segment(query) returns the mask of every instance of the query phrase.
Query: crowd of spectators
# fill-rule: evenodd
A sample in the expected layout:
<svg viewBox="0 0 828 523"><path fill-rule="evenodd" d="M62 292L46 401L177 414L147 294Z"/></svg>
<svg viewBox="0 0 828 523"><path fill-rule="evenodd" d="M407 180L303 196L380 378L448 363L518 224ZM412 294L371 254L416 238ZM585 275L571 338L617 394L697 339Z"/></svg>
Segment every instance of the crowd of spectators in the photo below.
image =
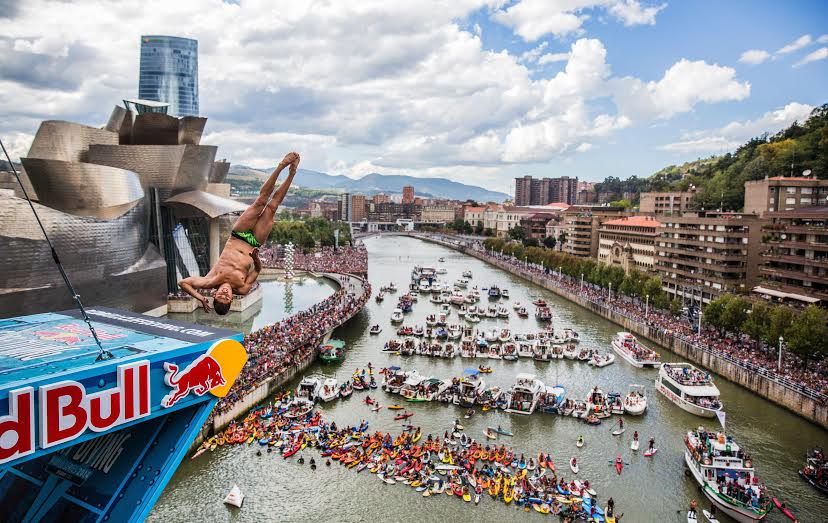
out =
<svg viewBox="0 0 828 523"><path fill-rule="evenodd" d="M480 242L475 242L471 247L481 254L509 265L518 272L541 279L593 303L642 324L662 330L667 335L681 340L697 348L717 355L821 401L828 402L828 361L805 361L793 352L784 352L782 367L777 371L778 348L769 346L746 335L721 332L715 328L703 325L700 333L698 324L672 314L668 311L656 309L616 293L610 294L609 290L586 283L578 279L504 255L488 253ZM436 238L454 244L457 240L446 237Z"/></svg>
<svg viewBox="0 0 828 523"><path fill-rule="evenodd" d="M310 357L326 333L349 319L362 308L371 295L371 286L367 281L344 275L340 277L342 287L330 296L311 307L281 321L262 328L245 336L243 342L248 354L248 361L230 391L217 405L210 418L228 411L233 405L270 378L274 378L304 362ZM330 257L331 265L318 267L320 272L335 273L346 272Z"/></svg>
<svg viewBox="0 0 828 523"><path fill-rule="evenodd" d="M295 251L293 266L294 270L303 270L313 272L328 272L331 267L337 268L336 272L363 275L367 274L368 264L368 256L366 248L361 243L354 247L344 246L336 248L332 247L323 247L304 253L300 250ZM264 246L259 250L259 255L264 267L275 268L284 268L284 246Z"/></svg>

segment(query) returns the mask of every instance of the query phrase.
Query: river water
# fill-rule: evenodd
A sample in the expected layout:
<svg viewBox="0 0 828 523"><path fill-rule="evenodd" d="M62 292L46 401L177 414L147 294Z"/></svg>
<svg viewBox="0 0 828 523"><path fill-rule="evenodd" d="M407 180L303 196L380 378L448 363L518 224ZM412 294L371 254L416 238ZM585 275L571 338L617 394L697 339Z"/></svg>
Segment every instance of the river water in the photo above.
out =
<svg viewBox="0 0 828 523"><path fill-rule="evenodd" d="M531 372L548 385L563 384L569 397L584 398L593 385L624 394L631 383L646 384L649 406L645 416L625 416L626 433L619 437L610 435L612 421L589 427L575 418L536 413L531 416L511 415L492 410L462 421L468 434L484 441L484 427L498 424L513 431L516 436L499 440L530 456L549 451L561 472L571 456L578 456L580 480L589 479L603 504L612 495L626 522L681 522L691 499L699 499L701 508L709 506L693 480L684 474L683 433L702 424L715 431L719 423L684 412L653 389L657 370L636 369L617 357L615 363L599 370L577 361L557 360L550 362L481 360L495 368L485 379L487 384L510 388L519 372ZM541 517L484 497L477 507L446 496L423 498L405 485L384 485L373 475L334 465L328 468L321 464L316 471L272 454L255 455L256 447L239 446L221 448L192 461L186 458L163 493L149 519L156 521L389 521L393 522L522 521ZM759 476L771 489L772 495L788 501L802 522L828 521L828 501L796 475L806 449L814 445L828 446L828 432L719 377L717 382L727 413L728 433L752 454ZM555 328L572 327L581 334L581 346L611 351L610 340L620 328L571 303L483 262L443 247L403 236L367 239L371 283L375 290L391 281L405 289L413 265L437 265L437 259L444 256L448 273L440 279L454 281L465 269L473 272L472 286L485 287L494 284L510 289L511 299L529 305L533 296L542 295L552 306ZM363 312L334 334L349 344L345 362L334 366L312 365L308 373L345 379L370 362L377 368L393 365L446 379L457 376L475 360L444 360L418 356L404 357L379 352L384 342L396 334L389 318L397 299L392 295L381 304L371 300ZM401 423L393 421L393 411L370 412L362 400L364 393L356 392L346 401L337 400L319 407L325 417L345 426L368 418L371 430L399 432ZM443 434L464 411L454 406L427 403L410 406L415 415L408 421L423 427L424 433ZM640 432L642 447L653 436L660 451L652 460L629 450L633 430ZM422 297L404 324L421 324L437 307ZM234 482L246 495L243 509L226 508L221 501ZM528 332L540 329L533 317L522 320L515 316L510 305L509 327L514 332ZM610 462L619 452L628 463L619 477ZM374 393L385 406L400 400L377 389ZM478 327L506 326L506 320L482 320ZM370 336L367 329L377 322L385 329L379 336ZM767 521L788 521L777 511L773 511ZM576 436L583 435L587 444L580 450L575 447ZM663 361L680 360L662 349ZM260 317L270 318L269 305L265 304Z"/></svg>

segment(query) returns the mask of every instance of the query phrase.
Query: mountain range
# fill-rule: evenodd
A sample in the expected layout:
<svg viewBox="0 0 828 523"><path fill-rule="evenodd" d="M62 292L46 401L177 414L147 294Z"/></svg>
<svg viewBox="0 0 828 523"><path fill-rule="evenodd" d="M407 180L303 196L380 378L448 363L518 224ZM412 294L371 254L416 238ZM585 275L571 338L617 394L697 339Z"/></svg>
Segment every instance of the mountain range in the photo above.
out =
<svg viewBox="0 0 828 523"><path fill-rule="evenodd" d="M333 175L299 168L293 185L311 189L326 189L370 195L379 193L396 194L402 193L403 187L409 185L414 187L417 196L462 200L470 199L480 202L496 201L501 202L511 197L507 194L440 178L422 178L399 175L385 175L377 173L370 173L356 180L343 175ZM232 165L229 172L228 181L232 184L234 178L240 179L265 178L273 169L256 169L240 165Z"/></svg>

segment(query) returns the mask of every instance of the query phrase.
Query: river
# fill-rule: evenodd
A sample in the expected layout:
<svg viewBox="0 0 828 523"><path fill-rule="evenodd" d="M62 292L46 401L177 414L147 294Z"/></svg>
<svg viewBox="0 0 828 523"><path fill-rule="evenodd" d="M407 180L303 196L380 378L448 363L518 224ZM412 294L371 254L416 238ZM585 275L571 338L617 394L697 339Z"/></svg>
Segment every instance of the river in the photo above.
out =
<svg viewBox="0 0 828 523"><path fill-rule="evenodd" d="M519 372L531 372L548 385L563 384L569 397L584 398L592 386L625 393L631 383L645 384L650 404L644 417L625 416L626 433L619 437L610 435L612 421L589 427L575 418L536 413L531 416L509 415L499 411L479 412L471 420L462 420L468 434L482 440L484 427L499 424L513 431L516 436L499 440L530 456L549 451L561 471L571 456L577 456L580 466L579 479L589 479L603 504L611 495L625 522L685 522L683 513L695 497L705 509L709 506L692 479L684 475L683 433L702 424L715 431L719 423L687 414L654 390L655 370L636 369L620 359L602 370L569 359L545 363L521 360L514 362L485 360L495 371L485 376L486 384L509 388ZM185 459L162 495L149 519L155 521L264 521L360 521L377 520L399 522L496 521L524 521L540 516L484 497L476 507L445 496L425 498L403 485L386 485L365 471L360 474L335 464L329 468L321 464L316 471L272 454L255 455L256 447L224 447L193 460ZM788 501L802 522L826 521L828 500L796 475L806 450L813 445L828 447L828 432L724 379L716 379L727 414L728 433L751 454L761 480L770 487L772 495ZM408 285L412 265L437 265L437 259L444 256L448 273L440 279L456 280L465 269L473 272L472 286L487 287L492 283L509 289L512 301L528 304L540 293L552 306L555 328L572 327L581 334L581 346L610 351L610 340L620 328L569 302L486 263L440 246L405 237L376 237L367 240L371 283L375 290L391 281L403 288ZM392 295L379 305L372 298L363 312L334 334L349 344L345 362L334 366L312 365L307 373L336 377L340 382L370 361L377 368L394 365L447 379L458 375L475 360L446 360L415 356L406 358L380 352L383 343L396 334L389 318L397 299ZM368 418L371 430L399 432L400 422L393 421L392 411L370 412L358 391L349 399L320 406L323 416L345 426ZM411 423L422 426L425 433L443 434L463 412L459 407L429 403L413 405ZM640 432L642 447L653 436L660 450L652 460L629 450L633 430ZM242 510L222 506L222 499L234 482L238 484L247 497ZM421 324L437 307L422 297L404 324ZM513 314L507 323L514 333L539 330L533 316L522 321ZM629 464L619 477L610 462L619 452ZM399 400L376 389L375 394L385 406ZM483 320L477 328L505 325L506 320ZM378 322L385 330L378 336L368 335L369 326ZM767 521L788 521L777 511L772 511ZM580 450L575 447L576 436L583 435L587 444ZM679 360L665 349L661 351L664 361ZM270 317L267 304L259 316Z"/></svg>

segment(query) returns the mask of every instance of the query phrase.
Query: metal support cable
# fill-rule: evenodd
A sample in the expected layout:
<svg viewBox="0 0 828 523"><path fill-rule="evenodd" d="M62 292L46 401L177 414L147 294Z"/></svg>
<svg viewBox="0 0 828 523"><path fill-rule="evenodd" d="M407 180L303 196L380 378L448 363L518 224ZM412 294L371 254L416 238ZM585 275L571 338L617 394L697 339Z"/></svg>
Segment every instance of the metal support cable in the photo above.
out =
<svg viewBox="0 0 828 523"><path fill-rule="evenodd" d="M57 266L64 283L69 291L90 331L94 340L98 347L99 351L96 361L100 361L112 358L113 356L110 352L104 349L92 323L82 303L81 298L74 289L54 247L37 212L5 147L1 139L0 146L24 195L41 230L47 243L54 261Z"/></svg>

